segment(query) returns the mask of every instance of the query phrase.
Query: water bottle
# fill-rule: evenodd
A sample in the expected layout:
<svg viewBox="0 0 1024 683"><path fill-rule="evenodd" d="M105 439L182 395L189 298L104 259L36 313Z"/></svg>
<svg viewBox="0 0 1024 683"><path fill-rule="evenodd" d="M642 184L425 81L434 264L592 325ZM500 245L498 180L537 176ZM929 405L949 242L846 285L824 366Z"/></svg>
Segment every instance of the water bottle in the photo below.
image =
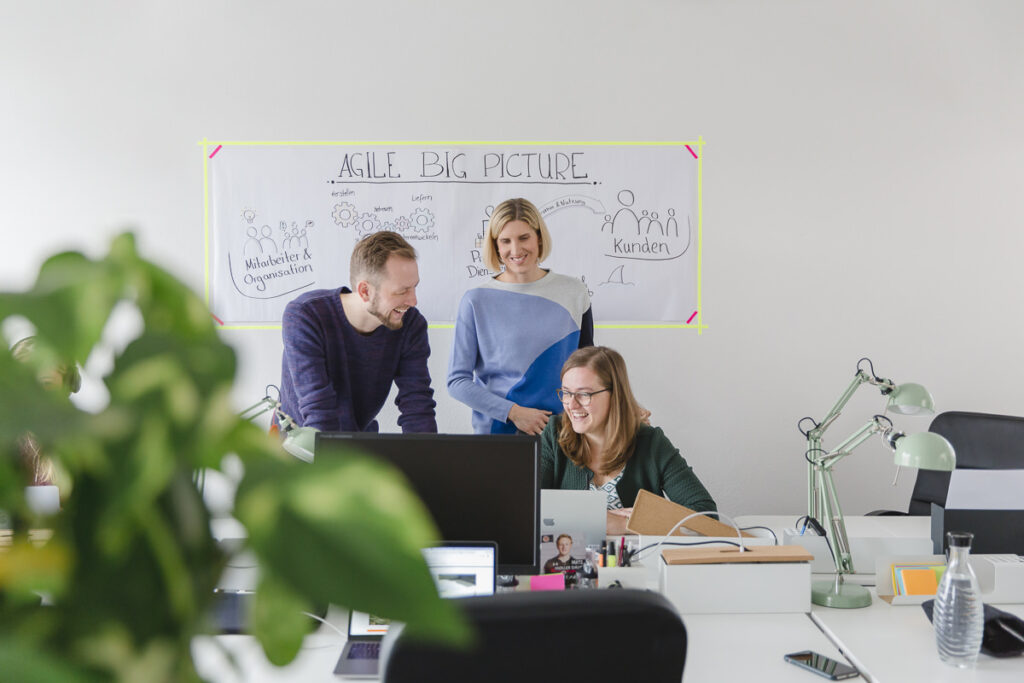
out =
<svg viewBox="0 0 1024 683"><path fill-rule="evenodd" d="M983 608L977 579L969 563L969 555L973 534L966 532L947 532L949 562L938 589L934 603L933 618L938 652L943 662L961 668L974 667L981 645L983 630Z"/></svg>

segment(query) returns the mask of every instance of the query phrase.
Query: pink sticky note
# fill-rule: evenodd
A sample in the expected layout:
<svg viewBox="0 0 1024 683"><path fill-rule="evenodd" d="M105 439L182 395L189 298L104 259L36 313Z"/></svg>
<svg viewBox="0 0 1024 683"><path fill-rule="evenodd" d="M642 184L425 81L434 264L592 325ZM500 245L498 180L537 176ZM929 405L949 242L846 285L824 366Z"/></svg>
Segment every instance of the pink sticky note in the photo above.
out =
<svg viewBox="0 0 1024 683"><path fill-rule="evenodd" d="M533 576L530 577L530 591L560 590L564 590L565 586L565 577L561 572L556 574L549 574Z"/></svg>

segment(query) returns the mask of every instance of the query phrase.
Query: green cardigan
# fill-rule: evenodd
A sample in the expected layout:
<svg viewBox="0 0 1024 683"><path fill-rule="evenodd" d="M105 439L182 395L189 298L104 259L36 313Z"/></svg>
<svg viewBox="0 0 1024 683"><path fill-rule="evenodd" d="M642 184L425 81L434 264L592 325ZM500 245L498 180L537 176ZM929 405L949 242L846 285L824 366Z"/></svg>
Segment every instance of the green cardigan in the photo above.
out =
<svg viewBox="0 0 1024 683"><path fill-rule="evenodd" d="M663 494L672 501L698 511L716 511L717 507L711 496L683 457L659 428L642 425L637 433L633 456L627 461L616 489L624 507L632 507L640 489L645 489L659 495ZM551 417L541 437L541 488L584 490L589 488L594 474L589 468L576 466L560 448L557 441L562 415L556 415Z"/></svg>

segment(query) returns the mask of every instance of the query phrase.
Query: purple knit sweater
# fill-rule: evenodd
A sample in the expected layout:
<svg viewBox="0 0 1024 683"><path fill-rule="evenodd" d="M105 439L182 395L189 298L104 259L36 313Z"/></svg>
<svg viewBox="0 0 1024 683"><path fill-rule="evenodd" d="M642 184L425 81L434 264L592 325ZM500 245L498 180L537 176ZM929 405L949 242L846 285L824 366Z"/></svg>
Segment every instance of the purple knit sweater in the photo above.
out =
<svg viewBox="0 0 1024 683"><path fill-rule="evenodd" d="M396 331L381 326L369 334L361 334L347 321L339 295L351 291L345 287L332 290L316 290L305 293L288 304L283 315L283 351L281 389L281 410L295 419L298 424L326 431L378 431L377 415L387 399L393 380L398 388L396 403L400 412L398 423L403 432L436 432L435 407L427 364L430 351L425 318L415 307L405 313L403 327Z"/></svg>

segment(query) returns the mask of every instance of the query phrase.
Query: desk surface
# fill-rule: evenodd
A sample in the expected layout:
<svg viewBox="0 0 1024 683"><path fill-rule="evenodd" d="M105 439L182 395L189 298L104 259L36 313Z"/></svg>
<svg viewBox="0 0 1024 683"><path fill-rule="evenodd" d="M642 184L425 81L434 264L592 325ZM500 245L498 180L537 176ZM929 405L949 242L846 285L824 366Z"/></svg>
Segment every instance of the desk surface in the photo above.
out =
<svg viewBox="0 0 1024 683"><path fill-rule="evenodd" d="M843 657L822 631L805 614L701 615L683 616L688 638L688 651L683 683L728 680L732 681L785 682L804 679L802 673L782 659L784 654L810 648L840 661ZM286 667L276 668L267 661L258 643L250 636L235 635L195 638L192 649L198 672L204 679L221 683L259 683L338 682L348 680L332 673L346 638L325 625L307 637L299 656ZM327 616L328 622L344 631L347 621L345 611L332 607ZM233 668L224 651L235 657L239 670ZM808 673L806 683L814 683Z"/></svg>
<svg viewBox="0 0 1024 683"><path fill-rule="evenodd" d="M1024 681L1024 658L995 658L980 654L975 671L959 670L942 663L937 653L932 625L919 605L893 606L878 598L875 590L871 589L873 601L869 607L861 609L832 609L816 606L812 608L811 618L848 654L850 661L872 681L902 683L963 683L967 681ZM1024 605L999 605L1002 609L1024 617Z"/></svg>
<svg viewBox="0 0 1024 683"><path fill-rule="evenodd" d="M921 682L1024 681L1024 658L999 659L981 655L974 671L957 670L940 662L934 643L934 632L920 606L893 606L879 599L872 589L873 605L865 609L841 610L814 607L811 614L759 614L683 615L689 642L683 681L728 680L765 682L822 680L783 661L784 653L811 649L838 660L846 658L870 681L905 683ZM308 637L297 659L285 668L276 668L267 662L258 643L250 636L224 636L195 638L192 648L198 672L208 680L226 683L243 682L344 681L332 672L344 644L347 612L332 607L326 618L340 633L324 625ZM927 517L849 517L847 521L851 534L914 538L926 532ZM757 524L779 530L794 525L796 516L750 516L738 519L742 526ZM252 584L252 568L244 555L233 562L235 572L226 574L224 584ZM1024 618L1024 604L999 607ZM224 651L233 655L239 668L236 672Z"/></svg>

